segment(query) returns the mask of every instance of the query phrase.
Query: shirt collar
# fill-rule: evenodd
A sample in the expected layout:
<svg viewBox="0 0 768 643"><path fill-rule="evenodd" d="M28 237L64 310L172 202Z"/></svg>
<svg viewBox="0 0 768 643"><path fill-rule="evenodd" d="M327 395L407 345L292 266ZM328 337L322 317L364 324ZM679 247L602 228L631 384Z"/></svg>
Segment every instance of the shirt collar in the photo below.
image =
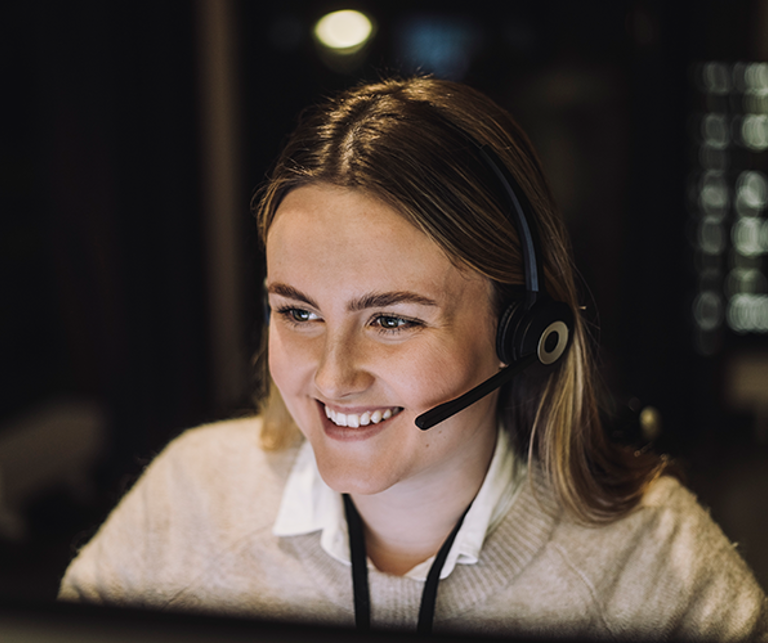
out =
<svg viewBox="0 0 768 643"><path fill-rule="evenodd" d="M309 443L305 442L301 447L285 487L273 532L276 536L284 537L321 531L321 545L325 552L344 564L350 565L349 546L346 523L341 495L326 485L319 474L313 452ZM457 564L477 564L484 540L500 522L516 498L527 468L525 462L515 456L506 431L500 428L491 463L482 485L459 531L441 572L441 579L449 576ZM418 580L425 580L434 557L409 570L406 576Z"/></svg>

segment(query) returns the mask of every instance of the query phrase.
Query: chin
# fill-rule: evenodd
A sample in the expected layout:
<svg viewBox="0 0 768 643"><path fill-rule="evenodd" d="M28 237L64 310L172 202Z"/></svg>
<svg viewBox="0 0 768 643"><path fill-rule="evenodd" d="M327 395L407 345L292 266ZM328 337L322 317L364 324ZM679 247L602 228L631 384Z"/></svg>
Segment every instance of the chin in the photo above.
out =
<svg viewBox="0 0 768 643"><path fill-rule="evenodd" d="M359 462L345 462L343 458L324 457L316 452L316 458L320 475L326 484L336 492L360 495L374 495L385 491L397 483L398 477L393 470L382 471L380 467L376 470Z"/></svg>

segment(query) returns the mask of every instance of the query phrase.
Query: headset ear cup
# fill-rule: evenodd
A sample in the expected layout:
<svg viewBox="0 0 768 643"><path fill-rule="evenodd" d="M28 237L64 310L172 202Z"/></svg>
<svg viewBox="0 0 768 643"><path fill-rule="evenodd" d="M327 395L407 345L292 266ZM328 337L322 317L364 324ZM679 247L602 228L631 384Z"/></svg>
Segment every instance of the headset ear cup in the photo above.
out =
<svg viewBox="0 0 768 643"><path fill-rule="evenodd" d="M571 345L574 322L573 312L567 304L554 301L548 297L542 297L528 310L523 302L514 302L505 310L500 319L496 341L497 353L502 363L509 364L535 352L540 363L547 366L553 364L562 358Z"/></svg>
<svg viewBox="0 0 768 643"><path fill-rule="evenodd" d="M519 356L536 353L539 362L546 366L552 365L564 356L571 344L574 324L573 312L569 306L562 302L558 302L546 297L536 302L529 312L526 321L518 327L518 336L515 344L520 348Z"/></svg>
<svg viewBox="0 0 768 643"><path fill-rule="evenodd" d="M517 358L514 340L521 317L525 315L525 308L524 303L520 301L516 301L509 305L504 311L501 316L497 330L496 343L496 347L497 355L503 364L510 364Z"/></svg>

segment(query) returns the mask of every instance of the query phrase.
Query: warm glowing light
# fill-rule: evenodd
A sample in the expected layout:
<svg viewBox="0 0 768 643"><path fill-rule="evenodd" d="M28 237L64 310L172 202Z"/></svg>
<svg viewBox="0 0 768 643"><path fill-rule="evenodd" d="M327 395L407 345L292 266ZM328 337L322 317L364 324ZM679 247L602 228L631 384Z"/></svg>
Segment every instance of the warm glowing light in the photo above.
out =
<svg viewBox="0 0 768 643"><path fill-rule="evenodd" d="M644 439L651 441L655 440L660 436L662 429L661 414L655 407L649 406L642 410L639 417L639 421Z"/></svg>
<svg viewBox="0 0 768 643"><path fill-rule="evenodd" d="M371 36L373 29L373 25L370 19L363 13L352 10L343 10L327 14L317 22L314 33L320 43L340 54L352 54L361 49Z"/></svg>

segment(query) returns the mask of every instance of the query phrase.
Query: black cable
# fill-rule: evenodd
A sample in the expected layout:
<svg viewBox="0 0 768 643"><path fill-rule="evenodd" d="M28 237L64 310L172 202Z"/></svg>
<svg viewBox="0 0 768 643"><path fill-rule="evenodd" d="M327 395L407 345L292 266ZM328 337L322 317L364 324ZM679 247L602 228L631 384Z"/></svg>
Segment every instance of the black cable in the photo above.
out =
<svg viewBox="0 0 768 643"><path fill-rule="evenodd" d="M343 493L343 498L349 536L354 600L355 618L356 627L362 631L368 631L370 627L370 600L368 578L367 559L362 521L349 495Z"/></svg>
<svg viewBox="0 0 768 643"><path fill-rule="evenodd" d="M363 631L370 631L370 597L368 581L368 571L362 520L349 494L343 494L344 508L348 526L355 612L355 621L357 629ZM436 605L437 591L441 572L453 543L466 515L471 507L471 502L441 547L429 571L422 595L417 628L418 633L431 633Z"/></svg>
<svg viewBox="0 0 768 643"><path fill-rule="evenodd" d="M451 533L441 547L430 569L427 577L422 595L417 628L417 633L427 634L431 633L436 605L437 592L441 572L453 543L468 511L471 506L471 502L458 521Z"/></svg>
<svg viewBox="0 0 768 643"><path fill-rule="evenodd" d="M427 430L462 410L511 380L514 376L522 372L538 360L537 353L532 353L502 369L490 378L457 398L444 403L419 415L415 420L416 426L422 430Z"/></svg>

